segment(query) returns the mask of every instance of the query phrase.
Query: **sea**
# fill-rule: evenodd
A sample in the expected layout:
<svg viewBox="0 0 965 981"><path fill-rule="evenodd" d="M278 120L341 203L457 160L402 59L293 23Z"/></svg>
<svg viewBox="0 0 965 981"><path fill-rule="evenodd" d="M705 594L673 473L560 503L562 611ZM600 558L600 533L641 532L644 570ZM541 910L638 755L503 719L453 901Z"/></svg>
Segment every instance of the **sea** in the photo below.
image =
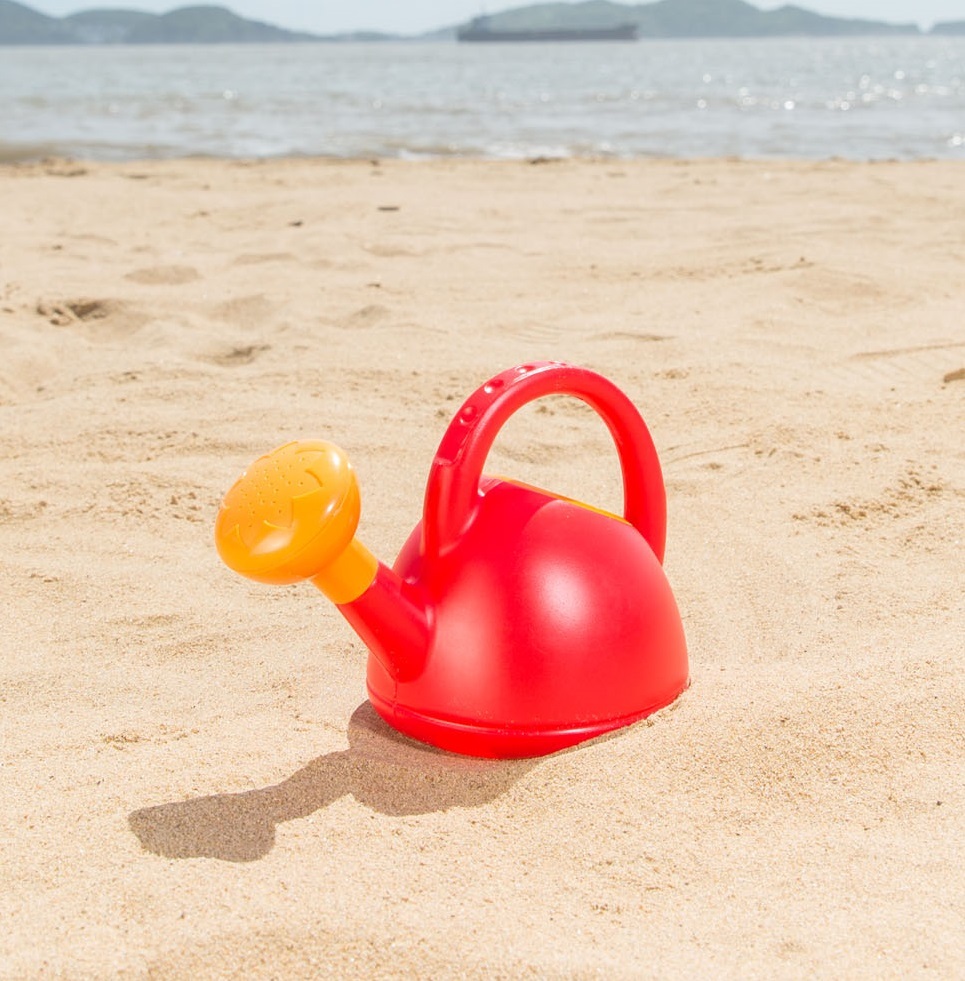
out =
<svg viewBox="0 0 965 981"><path fill-rule="evenodd" d="M173 157L260 158L314 156L341 158L405 158L710 157L880 160L965 159L965 37L905 36L807 39L649 40L625 43L462 44L452 43L328 43L287 45L0 47L0 161L24 161L52 156L111 161Z"/></svg>

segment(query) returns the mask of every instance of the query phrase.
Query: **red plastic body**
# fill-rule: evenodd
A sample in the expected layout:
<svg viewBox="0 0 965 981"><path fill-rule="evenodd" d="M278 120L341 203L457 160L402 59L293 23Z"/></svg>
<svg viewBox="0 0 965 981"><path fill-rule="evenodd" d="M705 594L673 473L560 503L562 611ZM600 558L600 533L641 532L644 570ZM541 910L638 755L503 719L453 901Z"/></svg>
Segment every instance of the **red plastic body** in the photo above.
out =
<svg viewBox="0 0 965 981"><path fill-rule="evenodd" d="M381 566L372 586L354 602L339 607L371 648L367 682L372 705L387 722L414 738L463 754L500 758L544 755L633 722L672 702L689 683L688 659L680 615L661 565L665 531L665 495L658 460L647 429L635 407L614 385L590 371L557 363L539 363L501 373L479 389L460 409L443 439L429 475L423 519L405 544L392 571ZM581 397L600 413L614 437L624 476L625 520L527 486L483 476L482 467L499 427L522 403L556 392Z"/></svg>

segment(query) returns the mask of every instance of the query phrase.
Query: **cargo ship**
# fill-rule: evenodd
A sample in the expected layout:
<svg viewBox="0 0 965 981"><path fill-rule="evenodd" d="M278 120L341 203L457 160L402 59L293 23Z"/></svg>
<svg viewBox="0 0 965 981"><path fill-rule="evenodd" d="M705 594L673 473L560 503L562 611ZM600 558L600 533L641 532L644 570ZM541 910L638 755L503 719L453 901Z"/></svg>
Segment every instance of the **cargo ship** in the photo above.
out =
<svg viewBox="0 0 965 981"><path fill-rule="evenodd" d="M480 16L457 30L457 39L461 42L547 42L570 41L635 41L638 36L637 24L627 23L609 27L589 28L561 28L518 30L501 30L490 27L490 16Z"/></svg>

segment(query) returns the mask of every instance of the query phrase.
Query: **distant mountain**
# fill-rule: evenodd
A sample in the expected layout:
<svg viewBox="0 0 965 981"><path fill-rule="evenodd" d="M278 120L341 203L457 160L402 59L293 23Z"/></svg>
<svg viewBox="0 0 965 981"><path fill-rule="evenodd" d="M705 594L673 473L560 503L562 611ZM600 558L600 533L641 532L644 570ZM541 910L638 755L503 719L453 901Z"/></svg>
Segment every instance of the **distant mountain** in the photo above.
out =
<svg viewBox="0 0 965 981"><path fill-rule="evenodd" d="M136 29L153 20L156 16L145 12L114 9L91 9L65 17L59 23L71 33L75 43L102 44L111 44L124 43ZM0 27L2 27L2 16L0 16Z"/></svg>
<svg viewBox="0 0 965 981"><path fill-rule="evenodd" d="M11 0L0 0L0 43L9 44L56 44L73 43L69 30L64 27L58 19L49 17Z"/></svg>
<svg viewBox="0 0 965 981"><path fill-rule="evenodd" d="M212 6L191 6L177 9L165 14L155 16L134 25L130 33L125 39L125 43L149 44L293 42L318 39L311 35L292 32L260 22L244 19L224 7Z"/></svg>
<svg viewBox="0 0 965 981"><path fill-rule="evenodd" d="M741 0L659 0L653 3L629 5L600 0L587 0L581 3L545 3L516 8L490 15L486 26L493 31L518 31L601 28L630 23L637 25L639 37L717 37L816 36L876 34L918 34L919 30L916 24L894 24L878 21L827 17L790 4L767 12Z"/></svg>
<svg viewBox="0 0 965 981"><path fill-rule="evenodd" d="M601 0L587 0L579 3L541 3L507 10L487 18L492 31L530 31L609 27L630 23L637 25L639 37L730 37L919 34L917 25L828 17L791 4L766 12L742 0L658 0L650 3L624 4ZM285 30L269 24L245 19L222 6L186 6L161 15L122 9L92 9L61 18L49 17L13 0L0 0L0 45L224 43L287 43L317 41L375 41L406 40L396 35L368 32L322 36ZM965 21L938 23L932 31L937 34L965 34ZM424 34L419 40L450 40L456 36L452 26Z"/></svg>
<svg viewBox="0 0 965 981"><path fill-rule="evenodd" d="M217 6L193 6L181 8L162 15L119 9L91 9L62 18L49 17L11 0L0 0L0 45L33 44L115 44L220 43L283 43L324 40L321 36L289 31L267 24L242 18L225 8Z"/></svg>

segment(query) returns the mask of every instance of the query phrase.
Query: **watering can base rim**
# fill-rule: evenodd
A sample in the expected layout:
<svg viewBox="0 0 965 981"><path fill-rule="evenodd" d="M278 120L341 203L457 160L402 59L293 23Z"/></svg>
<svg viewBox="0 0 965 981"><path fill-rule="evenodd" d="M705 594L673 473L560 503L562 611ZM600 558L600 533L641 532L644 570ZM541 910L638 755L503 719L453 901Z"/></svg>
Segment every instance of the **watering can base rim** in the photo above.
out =
<svg viewBox="0 0 965 981"><path fill-rule="evenodd" d="M436 717L415 711L399 704L386 701L368 687L369 700L376 711L386 723L406 736L435 748L464 756L494 759L512 759L542 757L634 724L673 703L690 685L689 677L685 684L660 698L647 707L624 716L584 724L543 728L525 727L491 726Z"/></svg>

